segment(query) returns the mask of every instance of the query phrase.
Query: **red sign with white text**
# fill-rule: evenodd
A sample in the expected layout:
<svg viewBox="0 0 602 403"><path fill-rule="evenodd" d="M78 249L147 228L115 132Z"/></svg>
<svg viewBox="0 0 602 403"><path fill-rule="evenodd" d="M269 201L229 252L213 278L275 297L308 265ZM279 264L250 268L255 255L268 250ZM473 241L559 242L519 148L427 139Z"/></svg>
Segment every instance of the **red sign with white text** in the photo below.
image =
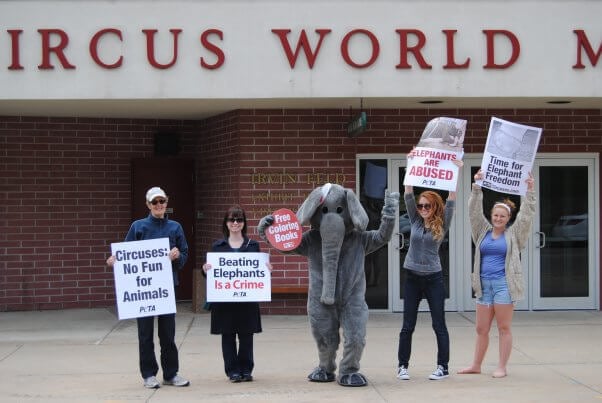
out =
<svg viewBox="0 0 602 403"><path fill-rule="evenodd" d="M268 227L266 231L266 235L271 245L282 251L289 251L298 247L301 241L302 230L295 213L287 209L280 209L272 213L274 220L273 224Z"/></svg>

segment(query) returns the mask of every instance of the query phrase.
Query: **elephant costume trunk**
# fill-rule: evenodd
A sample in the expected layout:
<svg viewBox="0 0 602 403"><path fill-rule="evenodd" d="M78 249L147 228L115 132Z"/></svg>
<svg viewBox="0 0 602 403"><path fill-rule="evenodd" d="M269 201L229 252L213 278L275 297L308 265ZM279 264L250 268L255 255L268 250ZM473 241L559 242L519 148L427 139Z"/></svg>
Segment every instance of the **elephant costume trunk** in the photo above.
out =
<svg viewBox="0 0 602 403"><path fill-rule="evenodd" d="M322 238L322 260L323 276L322 295L320 300L323 304L330 305L334 304L339 258L346 230L344 221L340 215L331 213L323 216L320 225L320 231Z"/></svg>

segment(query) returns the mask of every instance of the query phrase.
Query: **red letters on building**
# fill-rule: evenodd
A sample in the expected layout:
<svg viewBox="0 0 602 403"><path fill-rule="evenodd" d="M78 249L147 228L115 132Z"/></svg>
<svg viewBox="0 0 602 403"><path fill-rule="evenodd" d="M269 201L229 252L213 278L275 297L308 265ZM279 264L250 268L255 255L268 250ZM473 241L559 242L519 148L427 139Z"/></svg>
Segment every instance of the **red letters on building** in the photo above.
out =
<svg viewBox="0 0 602 403"><path fill-rule="evenodd" d="M504 69L514 65L520 54L520 44L516 36L512 32L505 30L483 30L483 32L486 36L487 50L487 63L483 67L486 69ZM496 63L495 58L495 43L494 38L499 35L502 35L508 38L512 47L512 53L508 60L505 63L501 64Z"/></svg>
<svg viewBox="0 0 602 403"><path fill-rule="evenodd" d="M64 53L64 51L69 42L69 37L62 29L38 29L38 31L42 37L42 63L37 67L40 69L54 69L54 65L51 64L50 59L50 54L54 52L64 69L75 69L75 66L69 63ZM51 46L51 36L59 36L59 43L55 46Z"/></svg>
<svg viewBox="0 0 602 403"><path fill-rule="evenodd" d="M19 35L24 31L20 30L7 30L7 31L11 37L11 63L8 68L10 70L22 70L23 66L20 63L20 56L19 49L20 51L19 42Z"/></svg>
<svg viewBox="0 0 602 403"><path fill-rule="evenodd" d="M586 53L592 66L596 66L597 63L602 53L602 44L598 47L598 51L595 53L584 31L582 30L576 30L572 31L577 35L577 59L576 64L572 66L575 69L583 69L586 67L582 62L582 51L583 49Z"/></svg>
<svg viewBox="0 0 602 403"><path fill-rule="evenodd" d="M159 31L155 29L145 29L141 31L146 35L147 47L147 59L152 66L159 69L166 69L173 66L176 63L178 54L178 37L182 30L180 29L169 29L173 36L173 54L172 59L169 63L165 64L161 64L156 60L155 55L155 44L154 39L155 33Z"/></svg>
<svg viewBox="0 0 602 403"><path fill-rule="evenodd" d="M421 68L426 69L430 69L433 67L427 63L421 53L421 50L426 43L426 36L422 31L415 29L397 29L396 31L400 38L400 62L395 67L399 69L403 68L408 69L412 67L408 61L408 53L412 53ZM417 38L417 44L413 46L408 46L408 37L411 35Z"/></svg>
<svg viewBox="0 0 602 403"><path fill-rule="evenodd" d="M208 36L214 34L218 36L220 40L223 40L223 31L215 29L211 29L206 31L201 34L200 41L204 48L210 51L216 55L217 60L214 64L210 64L206 63L203 57L200 58L200 63L202 67L209 69L216 69L220 67L224 64L225 60L225 55L223 51L218 47L213 44L208 40Z"/></svg>
<svg viewBox="0 0 602 403"><path fill-rule="evenodd" d="M116 68L121 67L123 60L123 56L120 56L118 60L111 64L106 63L101 60L98 54L98 43L102 36L108 33L114 34L118 37L120 41L123 41L122 34L120 30L107 28L97 32L92 38L90 42L89 47L90 54L95 63L103 68L112 69Z"/></svg>
<svg viewBox="0 0 602 403"><path fill-rule="evenodd" d="M470 63L470 58L468 57L463 64L457 64L455 61L454 36L457 30L442 30L442 31L446 37L447 62L443 67L445 69L457 69L468 68Z"/></svg>
<svg viewBox="0 0 602 403"><path fill-rule="evenodd" d="M352 29L342 39L340 45L341 56L344 63L354 68L360 69L373 66L380 55L380 40L371 30L361 29ZM501 29L486 29L482 31L486 38L486 60L483 69L507 69L514 65L520 56L521 46L518 37L510 31ZM324 28L314 30L318 40L311 43L306 30L302 29L296 41L289 40L290 29L274 29L270 31L278 37L286 58L291 69L295 68L300 56L304 54L308 67L312 70L325 40L332 30ZM53 54L65 71L77 68L67 59L67 48L69 44L69 34L61 29L38 29L41 39L41 62L37 68L41 70L55 69L55 65L51 59ZM433 68L422 54L428 43L426 34L418 29L395 29L399 39L399 61L395 68L400 69L411 69L410 55L414 58L418 68L425 69ZM88 50L90 57L95 64L104 69L115 69L123 66L124 58L123 54L117 56L115 60L107 60L100 57L103 39L113 34L121 42L127 41L122 30L115 28L103 28L93 34L90 40ZM169 69L177 63L179 48L179 36L184 30L175 28L169 30L173 40L171 60L164 63L157 61L155 39L158 29L142 29L146 41L147 62L156 69ZM213 35L223 42L224 32L218 29L207 29L200 34L200 43L203 49L215 56L215 62L209 62L206 55L199 58L199 63L202 68L213 70L218 69L224 65L226 58L225 53L212 37ZM576 45L577 57L573 69L585 69L583 53L592 66L596 66L602 55L602 44L599 44L597 50L591 44L584 30L573 30L577 38ZM441 31L445 37L445 45L446 59L442 69L469 69L472 57L464 57L463 61L456 61L455 44L457 30L446 29ZM8 29L10 44L10 63L7 70L22 70L28 67L21 64L21 56L23 44L22 29ZM368 60L359 61L351 55L350 46L351 40L359 36L366 36L370 42L371 50ZM506 60L500 60L500 56L496 54L496 44L501 40L508 41L511 51Z"/></svg>
<svg viewBox="0 0 602 403"><path fill-rule="evenodd" d="M309 68L312 69L325 36L332 31L329 29L316 29L315 31L319 36L319 40L317 45L315 51L311 49L305 30L302 30L294 53L293 52L287 37L291 30L289 29L272 29L271 31L278 36L282 45L291 68L295 68L297 58L302 48L305 54Z"/></svg>
<svg viewBox="0 0 602 403"><path fill-rule="evenodd" d="M341 53L346 63L351 66L357 68L363 68L371 66L375 62L378 57L380 50L380 48L378 40L374 34L367 30L361 29L357 29L348 33L343 39L341 43ZM372 53L370 59L366 62L362 64L354 62L349 54L348 44L352 36L359 33L365 35L370 39L371 43Z"/></svg>

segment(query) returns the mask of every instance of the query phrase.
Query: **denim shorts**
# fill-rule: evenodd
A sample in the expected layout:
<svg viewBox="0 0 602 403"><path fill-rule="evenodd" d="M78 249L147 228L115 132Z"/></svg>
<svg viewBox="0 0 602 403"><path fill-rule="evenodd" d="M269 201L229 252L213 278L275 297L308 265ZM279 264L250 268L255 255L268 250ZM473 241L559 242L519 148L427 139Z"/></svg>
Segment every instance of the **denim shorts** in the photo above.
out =
<svg viewBox="0 0 602 403"><path fill-rule="evenodd" d="M493 304L512 304L513 302L510 295L506 279L507 278L503 277L498 279L481 279L482 295L476 302L478 304L490 306Z"/></svg>

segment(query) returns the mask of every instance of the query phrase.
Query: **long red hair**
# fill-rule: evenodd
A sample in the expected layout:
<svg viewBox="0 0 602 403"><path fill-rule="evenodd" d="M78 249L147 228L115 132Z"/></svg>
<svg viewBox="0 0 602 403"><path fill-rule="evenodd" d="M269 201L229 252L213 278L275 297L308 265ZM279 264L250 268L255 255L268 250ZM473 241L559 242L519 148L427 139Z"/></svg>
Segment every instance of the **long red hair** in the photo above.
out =
<svg viewBox="0 0 602 403"><path fill-rule="evenodd" d="M426 198L431 205L432 213L429 217L425 219L425 226L429 228L433 235L433 238L438 241L442 240L444 236L444 205L443 201L441 197L437 192L431 191L425 191L419 194L418 201L421 198Z"/></svg>

